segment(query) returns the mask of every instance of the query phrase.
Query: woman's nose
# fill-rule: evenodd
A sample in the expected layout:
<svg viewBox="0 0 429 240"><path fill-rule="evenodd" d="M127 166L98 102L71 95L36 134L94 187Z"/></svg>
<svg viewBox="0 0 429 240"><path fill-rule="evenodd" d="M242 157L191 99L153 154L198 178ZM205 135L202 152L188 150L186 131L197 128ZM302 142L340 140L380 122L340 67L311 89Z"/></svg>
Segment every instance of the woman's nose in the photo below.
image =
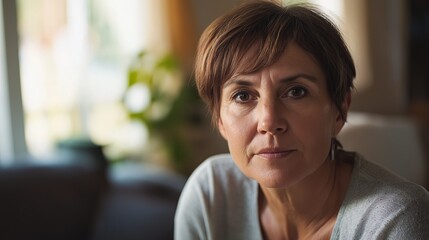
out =
<svg viewBox="0 0 429 240"><path fill-rule="evenodd" d="M257 114L258 114L258 124L257 129L259 133L266 134L276 135L284 133L288 128L286 119L282 115L282 109L279 109L282 107L280 102L276 102L276 100L267 100L260 102L259 110Z"/></svg>

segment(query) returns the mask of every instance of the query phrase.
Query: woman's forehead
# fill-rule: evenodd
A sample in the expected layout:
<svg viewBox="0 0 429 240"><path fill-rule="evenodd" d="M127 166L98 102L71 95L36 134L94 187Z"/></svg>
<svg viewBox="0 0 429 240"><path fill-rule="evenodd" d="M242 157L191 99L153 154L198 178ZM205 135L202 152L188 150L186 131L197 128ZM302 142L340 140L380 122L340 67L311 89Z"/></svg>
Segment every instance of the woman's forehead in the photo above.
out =
<svg viewBox="0 0 429 240"><path fill-rule="evenodd" d="M313 55L307 51L302 48L299 44L292 40L287 43L287 44L284 48L280 48L269 53L261 53L259 47L255 44L246 51L242 56L240 60L232 64L230 76L225 80L225 82L230 79L234 79L241 75L245 75L252 74L261 70L268 67L275 65L281 65L285 63L285 60L291 62L304 59L312 64L308 64L315 66L323 71L322 67ZM304 64L304 69L308 65Z"/></svg>
<svg viewBox="0 0 429 240"><path fill-rule="evenodd" d="M256 43L247 49L242 50L242 53L238 53L238 57L232 62L230 78L236 77L237 75L241 75L250 74L258 71L265 67L269 66L273 64L278 60L272 55L279 55L275 57L277 58L281 55L276 53L279 52L274 50L274 49L270 52L262 53L260 45Z"/></svg>

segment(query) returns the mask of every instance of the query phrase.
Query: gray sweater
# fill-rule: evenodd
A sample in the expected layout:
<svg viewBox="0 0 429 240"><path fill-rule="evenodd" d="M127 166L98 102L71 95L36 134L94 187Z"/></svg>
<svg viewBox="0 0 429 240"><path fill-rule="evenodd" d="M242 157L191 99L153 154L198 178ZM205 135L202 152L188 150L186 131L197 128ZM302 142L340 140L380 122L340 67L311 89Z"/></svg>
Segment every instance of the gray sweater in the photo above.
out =
<svg viewBox="0 0 429 240"><path fill-rule="evenodd" d="M429 193L422 187L404 180L355 154L354 165L351 179L345 199L342 204L330 239L366 239L414 239L429 240ZM244 176L235 165L230 155L216 155L208 159L196 169L188 181L181 195L175 217L175 240L204 239L231 239L235 240L244 239L248 240L257 239L263 239L260 227L258 211L258 183Z"/></svg>

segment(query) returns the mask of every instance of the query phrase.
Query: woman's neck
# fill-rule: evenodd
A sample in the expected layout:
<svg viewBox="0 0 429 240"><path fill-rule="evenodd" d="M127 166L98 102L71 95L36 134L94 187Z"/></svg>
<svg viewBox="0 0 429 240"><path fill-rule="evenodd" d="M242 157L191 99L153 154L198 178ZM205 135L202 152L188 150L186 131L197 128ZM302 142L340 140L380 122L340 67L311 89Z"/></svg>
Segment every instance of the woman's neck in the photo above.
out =
<svg viewBox="0 0 429 240"><path fill-rule="evenodd" d="M323 239L331 234L337 215L346 192L352 169L352 165L339 161L333 161L327 160L315 173L308 177L298 184L288 189L279 189L265 188L261 186L261 192L259 199L259 206L261 223L264 234L269 239L295 239L319 236L317 239Z"/></svg>

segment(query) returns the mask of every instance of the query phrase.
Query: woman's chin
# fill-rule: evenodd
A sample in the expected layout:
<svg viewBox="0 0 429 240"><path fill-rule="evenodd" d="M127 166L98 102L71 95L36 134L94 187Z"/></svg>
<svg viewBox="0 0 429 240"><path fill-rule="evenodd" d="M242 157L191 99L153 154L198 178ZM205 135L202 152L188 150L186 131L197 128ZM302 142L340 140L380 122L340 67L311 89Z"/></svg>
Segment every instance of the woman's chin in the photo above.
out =
<svg viewBox="0 0 429 240"><path fill-rule="evenodd" d="M286 189L296 184L298 181L296 177L286 174L288 173L283 172L279 172L271 171L270 173L261 175L254 179L259 183L259 185L264 188L282 189Z"/></svg>

